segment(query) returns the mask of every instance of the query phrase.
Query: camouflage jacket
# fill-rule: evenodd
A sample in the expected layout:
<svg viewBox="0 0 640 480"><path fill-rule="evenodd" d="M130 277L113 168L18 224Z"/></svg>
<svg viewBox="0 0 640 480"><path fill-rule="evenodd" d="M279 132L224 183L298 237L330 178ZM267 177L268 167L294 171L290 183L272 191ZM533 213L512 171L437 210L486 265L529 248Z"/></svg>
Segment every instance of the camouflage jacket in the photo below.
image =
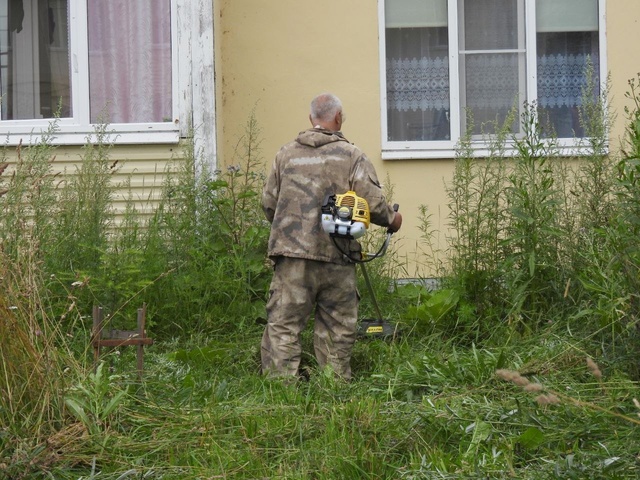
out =
<svg viewBox="0 0 640 480"><path fill-rule="evenodd" d="M371 222L384 227L389 226L395 215L392 206L387 203L372 163L360 149L347 141L341 133L315 128L301 132L294 141L282 147L277 154L263 191L262 206L267 218L272 224L268 247L269 257L286 256L341 264L346 261L329 235L323 231L321 223L321 207L327 195L342 194L351 190L368 201L370 212ZM341 248L356 252L361 250L357 241L339 240Z"/></svg>

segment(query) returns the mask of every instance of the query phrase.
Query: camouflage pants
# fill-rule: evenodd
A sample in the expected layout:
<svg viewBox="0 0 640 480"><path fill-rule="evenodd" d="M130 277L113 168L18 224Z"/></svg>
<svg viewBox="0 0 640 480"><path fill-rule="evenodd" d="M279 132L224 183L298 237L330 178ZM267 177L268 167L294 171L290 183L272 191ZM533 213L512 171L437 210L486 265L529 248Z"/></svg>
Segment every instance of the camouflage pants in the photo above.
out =
<svg viewBox="0 0 640 480"><path fill-rule="evenodd" d="M306 326L311 313L315 311L314 328L314 351L319 368L331 365L336 375L347 380L351 378L350 358L356 334L358 302L355 265L342 265L288 257L278 257L270 290L270 296L267 306L267 324L263 336L261 346L262 372L266 374L280 376L297 376L302 352L300 335Z"/></svg>

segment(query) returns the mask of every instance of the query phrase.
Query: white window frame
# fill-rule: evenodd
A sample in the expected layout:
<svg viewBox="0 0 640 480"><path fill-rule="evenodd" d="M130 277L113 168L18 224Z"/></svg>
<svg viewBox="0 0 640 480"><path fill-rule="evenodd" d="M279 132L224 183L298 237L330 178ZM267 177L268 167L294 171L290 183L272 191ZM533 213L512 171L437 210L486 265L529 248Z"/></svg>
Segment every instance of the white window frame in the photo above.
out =
<svg viewBox="0 0 640 480"><path fill-rule="evenodd" d="M456 147L461 136L462 121L460 117L461 107L459 45L458 14L458 0L447 0L448 6L449 72L450 100L450 118L451 140L425 141L388 141L387 108L386 49L385 2L394 0L378 0L379 40L380 91L382 160L432 159L454 158L456 154ZM527 101L532 103L537 97L536 32L536 9L535 0L524 0L526 18L525 23L526 75ZM606 0L598 0L599 56L600 65L599 72L601 83L604 87L607 77L606 38ZM558 139L558 146L562 154L571 155L581 154L582 149L580 139L567 139ZM472 144L475 154L480 157L488 155L489 151L485 142L480 139L473 139Z"/></svg>
<svg viewBox="0 0 640 480"><path fill-rule="evenodd" d="M215 162L215 106L214 71L213 0L171 0L172 90L172 122L146 123L116 123L107 125L111 140L116 144L147 144L176 143L191 133L195 134L196 148L211 162ZM58 129L51 143L59 145L83 145L95 130L90 120L87 20L87 0L69 0L69 28L73 117L58 119ZM0 137L9 145L38 143L51 123L52 119L0 120Z"/></svg>

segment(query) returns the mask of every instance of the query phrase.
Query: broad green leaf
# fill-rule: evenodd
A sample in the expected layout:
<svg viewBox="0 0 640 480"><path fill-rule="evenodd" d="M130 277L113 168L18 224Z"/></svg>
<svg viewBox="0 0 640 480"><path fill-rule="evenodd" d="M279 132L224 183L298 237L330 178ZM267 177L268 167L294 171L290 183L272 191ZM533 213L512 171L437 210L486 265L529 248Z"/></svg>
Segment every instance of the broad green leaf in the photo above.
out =
<svg viewBox="0 0 640 480"><path fill-rule="evenodd" d="M492 432L492 428L490 424L482 421L478 421L471 424L465 429L466 433L474 432L471 441L467 450L466 455L475 455L479 448L480 444L488 439Z"/></svg>
<svg viewBox="0 0 640 480"><path fill-rule="evenodd" d="M237 198L240 199L244 199L251 198L257 196L257 192L250 190L249 190L239 194Z"/></svg>
<svg viewBox="0 0 640 480"><path fill-rule="evenodd" d="M65 404L69 409L73 416L82 423L89 428L92 425L84 409L79 402L74 399L70 398L65 398Z"/></svg>
<svg viewBox="0 0 640 480"><path fill-rule="evenodd" d="M459 294L456 290L450 289L444 289L436 292L424 303L425 307L433 319L437 321L445 315L459 303Z"/></svg>
<svg viewBox="0 0 640 480"><path fill-rule="evenodd" d="M212 190L217 190L219 189L228 187L228 182L224 180L215 180L207 183L208 187Z"/></svg>
<svg viewBox="0 0 640 480"><path fill-rule="evenodd" d="M541 445L546 441L545 437L542 431L534 427L530 427L518 437L518 442L528 449L533 449L537 448Z"/></svg>
<svg viewBox="0 0 640 480"><path fill-rule="evenodd" d="M624 465L620 461L621 457L612 457L605 459L603 462L603 470L605 471L609 471L617 469L619 467L623 467Z"/></svg>
<svg viewBox="0 0 640 480"><path fill-rule="evenodd" d="M535 273L536 267L536 262L535 253L532 252L529 257L529 272L531 277L533 277Z"/></svg>
<svg viewBox="0 0 640 480"><path fill-rule="evenodd" d="M119 405L122 401L125 395L126 395L126 391L119 391L109 402L103 411L100 416L101 419L104 419L110 415Z"/></svg>

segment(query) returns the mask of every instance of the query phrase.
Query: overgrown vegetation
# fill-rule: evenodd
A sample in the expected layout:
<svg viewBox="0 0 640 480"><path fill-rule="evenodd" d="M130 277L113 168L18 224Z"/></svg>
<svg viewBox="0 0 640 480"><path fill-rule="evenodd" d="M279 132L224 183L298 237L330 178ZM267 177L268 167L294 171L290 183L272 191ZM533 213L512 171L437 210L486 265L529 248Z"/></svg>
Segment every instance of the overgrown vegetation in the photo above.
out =
<svg viewBox="0 0 640 480"><path fill-rule="evenodd" d="M367 265L383 315L400 325L403 334L392 341L369 339L356 342L353 359L354 381L346 385L314 367L312 356L303 360L313 373L308 381L293 385L263 378L258 372L259 338L271 268L265 258L268 229L258 203L263 180L259 125L252 114L223 171L206 172L189 141L164 186L161 200L150 216L140 214L131 200L123 214L116 217L111 200L128 185L113 185L118 163L112 160L108 126L101 126L87 140L78 171L53 175L55 121L39 145L19 148L14 162L6 149L0 167L0 357L0 476L13 479L240 478L394 479L511 478L637 478L639 450L638 287L640 206L640 93L635 80L629 82L626 142L619 154L608 146L607 92L597 93L592 81L585 92L580 117L589 136L579 159L569 158L537 118L536 105L525 105L517 137L508 132L515 118L490 129L488 157L476 158L470 135L460 143L452 180L448 182L450 249L437 252L429 208L422 207L423 250L438 255L438 261L427 260L440 276L438 289L389 281L402 275L404 266L394 251ZM146 349L143 381L135 375L135 348L111 349L94 367L90 342L92 305L104 306L114 327L129 328L141 303L148 304L148 328L156 343ZM385 235L381 229L370 233L366 250L375 251ZM363 284L362 319L376 316Z"/></svg>
<svg viewBox="0 0 640 480"><path fill-rule="evenodd" d="M447 186L451 210L449 264L441 273L444 288L434 295L447 310L435 320L444 335L454 335L459 342L464 331L468 343L484 341L495 335L505 338L538 333L541 327L561 319L564 324L599 341L635 349L638 311L634 300L637 284L634 220L638 191L635 172L638 138L634 132L639 98L635 81L630 81L630 96L637 108L627 111L628 140L618 159L615 152L607 154L608 131L612 120L607 105L607 90L599 94L591 80L583 94L580 116L591 136L583 143L580 158L567 156L553 136L543 130L535 105L525 105L520 121L520 135L510 135L511 118L490 130L499 132L487 139L490 154L484 159L475 158L470 135L461 142L452 181ZM637 374L635 362L628 362L628 372Z"/></svg>

